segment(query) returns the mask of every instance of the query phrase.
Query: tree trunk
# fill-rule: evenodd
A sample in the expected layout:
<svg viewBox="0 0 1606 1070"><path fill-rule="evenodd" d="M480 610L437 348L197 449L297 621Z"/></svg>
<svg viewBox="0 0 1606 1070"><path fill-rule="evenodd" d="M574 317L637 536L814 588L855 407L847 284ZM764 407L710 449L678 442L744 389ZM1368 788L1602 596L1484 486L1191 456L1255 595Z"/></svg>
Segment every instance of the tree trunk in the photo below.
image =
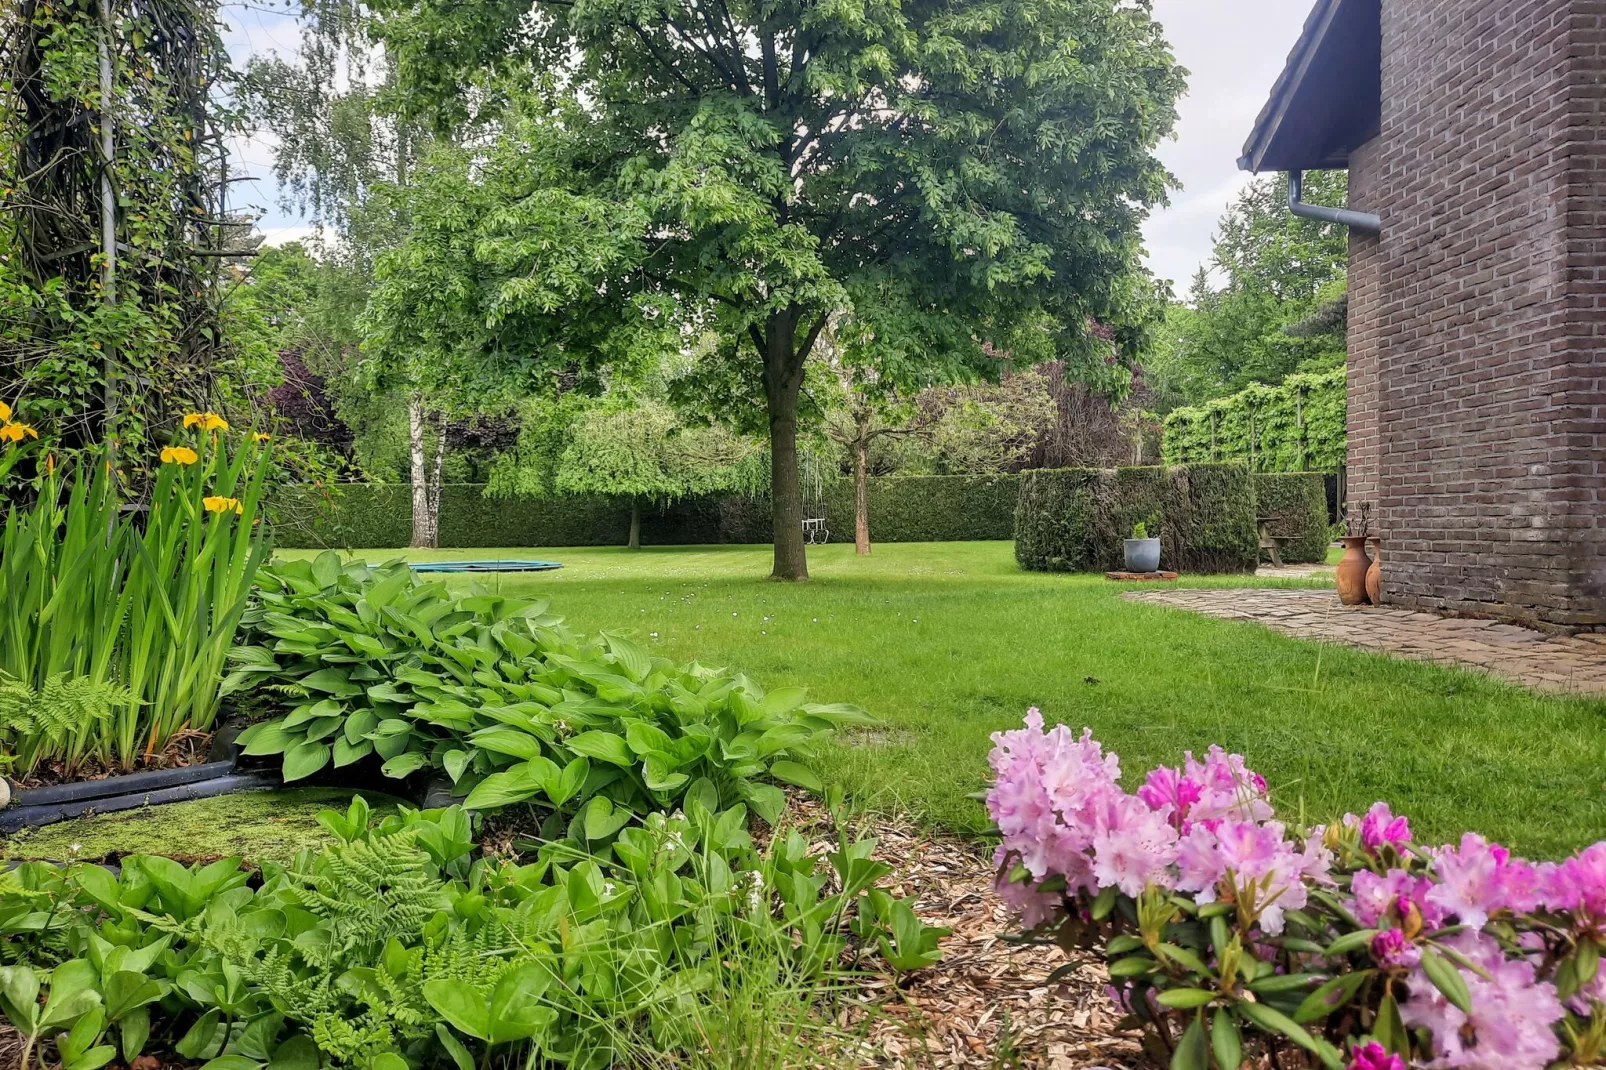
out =
<svg viewBox="0 0 1606 1070"><path fill-rule="evenodd" d="M861 415L858 420L857 435L854 445L855 515L855 546L857 555L869 555L871 551L868 508L868 467L869 419L867 415Z"/></svg>
<svg viewBox="0 0 1606 1070"><path fill-rule="evenodd" d="M439 547L440 519L440 510L444 456L446 449L446 431L447 417L443 412L439 419L436 448L428 494L428 522L430 546Z"/></svg>
<svg viewBox="0 0 1606 1070"><path fill-rule="evenodd" d="M803 378L801 362L796 359L796 313L785 312L772 315L765 326L766 347L764 381L768 410L772 466L773 580L802 581L809 579L803 528L803 503L797 444L797 419L798 397Z"/></svg>
<svg viewBox="0 0 1606 1070"><path fill-rule="evenodd" d="M425 415L422 398L414 394L409 403L409 443L412 497L412 535L410 545L416 548L433 548L436 540L430 525L431 516L425 446Z"/></svg>
<svg viewBox="0 0 1606 1070"><path fill-rule="evenodd" d="M631 511L628 548L632 550L639 550L641 545L640 540L641 514L639 497L631 497Z"/></svg>

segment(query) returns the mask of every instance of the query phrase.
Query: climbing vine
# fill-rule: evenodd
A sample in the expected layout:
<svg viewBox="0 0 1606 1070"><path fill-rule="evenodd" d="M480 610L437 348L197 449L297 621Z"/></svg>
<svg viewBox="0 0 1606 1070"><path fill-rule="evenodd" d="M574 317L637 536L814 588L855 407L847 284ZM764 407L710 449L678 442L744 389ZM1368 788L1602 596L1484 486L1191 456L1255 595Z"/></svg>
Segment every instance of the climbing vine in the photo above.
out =
<svg viewBox="0 0 1606 1070"><path fill-rule="evenodd" d="M1256 384L1232 396L1174 410L1165 420L1163 453L1167 464L1243 460L1257 471L1335 471L1344 465L1347 454L1347 383L1345 371L1341 368L1325 373L1291 375L1276 387Z"/></svg>
<svg viewBox="0 0 1606 1070"><path fill-rule="evenodd" d="M15 16L0 22L0 302L0 374L6 401L25 397L32 420L67 445L112 437L136 447L179 412L225 399L249 374L251 351L233 345L229 299L248 240L250 221L227 213L227 135L238 126L239 114L223 102L232 77L219 38L214 0L22 0Z"/></svg>

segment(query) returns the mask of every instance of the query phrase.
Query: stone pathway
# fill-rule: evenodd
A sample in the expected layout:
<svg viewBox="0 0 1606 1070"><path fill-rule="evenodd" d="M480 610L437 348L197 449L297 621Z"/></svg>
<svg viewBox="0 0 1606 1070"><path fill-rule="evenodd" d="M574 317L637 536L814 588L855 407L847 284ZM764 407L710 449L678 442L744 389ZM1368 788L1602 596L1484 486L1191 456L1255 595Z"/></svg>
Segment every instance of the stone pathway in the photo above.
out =
<svg viewBox="0 0 1606 1070"><path fill-rule="evenodd" d="M1522 627L1483 620L1452 618L1388 607L1343 607L1332 590L1288 589L1165 589L1127 592L1124 597L1228 619L1250 620L1295 637L1343 644L1406 658L1456 665L1487 672L1519 685L1554 693L1606 695L1606 636L1585 638L1556 637Z"/></svg>

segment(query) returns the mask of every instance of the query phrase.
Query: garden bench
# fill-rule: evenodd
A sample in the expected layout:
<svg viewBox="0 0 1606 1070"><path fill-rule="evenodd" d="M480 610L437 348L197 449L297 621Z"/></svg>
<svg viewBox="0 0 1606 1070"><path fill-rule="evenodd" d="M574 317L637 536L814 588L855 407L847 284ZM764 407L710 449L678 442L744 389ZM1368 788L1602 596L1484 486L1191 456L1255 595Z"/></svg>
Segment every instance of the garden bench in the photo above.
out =
<svg viewBox="0 0 1606 1070"><path fill-rule="evenodd" d="M1270 524L1278 518L1268 517L1257 518L1259 544L1260 549L1268 550L1272 566L1278 568L1282 567L1280 552L1280 546L1282 542L1289 541L1292 537L1286 536L1273 535L1270 530Z"/></svg>

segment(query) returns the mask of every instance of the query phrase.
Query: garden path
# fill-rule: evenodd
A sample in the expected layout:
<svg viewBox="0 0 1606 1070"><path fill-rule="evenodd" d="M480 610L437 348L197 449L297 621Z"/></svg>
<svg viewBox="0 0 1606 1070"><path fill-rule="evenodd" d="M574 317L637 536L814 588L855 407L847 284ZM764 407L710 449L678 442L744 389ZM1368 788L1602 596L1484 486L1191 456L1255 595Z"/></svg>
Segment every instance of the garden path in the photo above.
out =
<svg viewBox="0 0 1606 1070"><path fill-rule="evenodd" d="M1343 644L1411 659L1458 665L1493 674L1514 683L1544 692L1606 695L1606 636L1595 638L1553 636L1526 628L1487 620L1442 617L1389 606L1343 607L1332 590L1286 589L1169 589L1127 592L1128 599L1173 607L1220 618L1248 620L1295 637Z"/></svg>

